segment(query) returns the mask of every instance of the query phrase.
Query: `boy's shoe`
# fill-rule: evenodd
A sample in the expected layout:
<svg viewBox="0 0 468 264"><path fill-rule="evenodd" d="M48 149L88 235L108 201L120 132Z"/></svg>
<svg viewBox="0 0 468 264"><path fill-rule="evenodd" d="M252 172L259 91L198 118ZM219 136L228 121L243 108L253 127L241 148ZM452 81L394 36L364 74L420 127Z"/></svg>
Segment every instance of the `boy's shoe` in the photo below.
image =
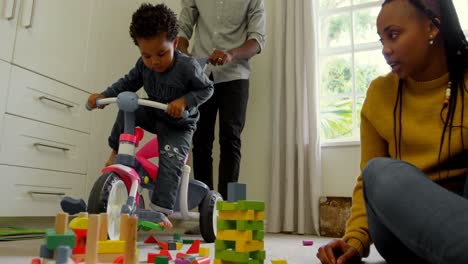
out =
<svg viewBox="0 0 468 264"><path fill-rule="evenodd" d="M150 203L149 206L153 211L159 213L163 215L163 221L159 223L160 225L166 229L170 229L172 228L172 224L165 213L164 213L159 210L161 208L156 205L152 203Z"/></svg>

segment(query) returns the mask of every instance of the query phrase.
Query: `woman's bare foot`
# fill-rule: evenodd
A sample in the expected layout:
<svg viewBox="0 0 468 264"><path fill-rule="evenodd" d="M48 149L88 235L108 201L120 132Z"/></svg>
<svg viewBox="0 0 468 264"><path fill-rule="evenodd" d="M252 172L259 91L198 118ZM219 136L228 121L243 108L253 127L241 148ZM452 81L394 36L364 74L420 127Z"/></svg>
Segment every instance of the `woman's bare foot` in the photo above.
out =
<svg viewBox="0 0 468 264"><path fill-rule="evenodd" d="M162 222L158 224L166 229L171 229L173 227L171 222L170 221L167 216L165 216L163 222Z"/></svg>
<svg viewBox="0 0 468 264"><path fill-rule="evenodd" d="M117 154L117 152L118 151L112 150L111 154L108 160L105 164L106 167L114 164L115 158Z"/></svg>

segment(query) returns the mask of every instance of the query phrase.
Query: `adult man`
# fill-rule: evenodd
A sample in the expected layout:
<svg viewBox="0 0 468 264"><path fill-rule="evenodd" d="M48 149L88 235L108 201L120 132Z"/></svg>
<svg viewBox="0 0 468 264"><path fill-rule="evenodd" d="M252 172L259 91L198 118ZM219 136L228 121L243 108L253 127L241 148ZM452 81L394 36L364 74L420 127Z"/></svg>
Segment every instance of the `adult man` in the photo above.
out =
<svg viewBox="0 0 468 264"><path fill-rule="evenodd" d="M178 48L183 52L198 58L208 57L210 64L206 71L215 84L214 94L200 109L201 118L197 124L197 129L193 138L193 158L195 178L205 183L213 190L213 181L212 150L217 112L219 111L219 131L220 155L218 192L226 199L227 195L227 183L238 181L241 155L241 135L245 122L247 103L248 102L250 67L249 59L262 51L265 43L265 13L263 0L181 0L182 8L179 19L180 32ZM192 53L188 52L189 42L195 30Z"/></svg>

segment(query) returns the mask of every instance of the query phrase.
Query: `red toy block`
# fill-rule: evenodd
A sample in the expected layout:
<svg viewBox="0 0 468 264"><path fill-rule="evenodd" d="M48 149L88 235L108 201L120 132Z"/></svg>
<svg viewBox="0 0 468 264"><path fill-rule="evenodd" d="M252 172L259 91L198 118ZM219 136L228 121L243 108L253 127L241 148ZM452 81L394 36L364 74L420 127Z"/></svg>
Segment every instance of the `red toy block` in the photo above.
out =
<svg viewBox="0 0 468 264"><path fill-rule="evenodd" d="M156 244L159 242L154 238L155 237L151 235L143 242L146 244Z"/></svg>
<svg viewBox="0 0 468 264"><path fill-rule="evenodd" d="M114 264L123 264L124 262L124 256L121 256L117 258L113 263Z"/></svg>
<svg viewBox="0 0 468 264"><path fill-rule="evenodd" d="M200 241L201 240L195 240L194 242L187 251L186 254L197 254L199 253Z"/></svg>
<svg viewBox="0 0 468 264"><path fill-rule="evenodd" d="M157 242L157 243L161 250L169 250L169 246L167 242Z"/></svg>
<svg viewBox="0 0 468 264"><path fill-rule="evenodd" d="M210 264L211 259L209 258L211 257L201 257L199 258L195 259L197 260L192 261L192 264Z"/></svg>
<svg viewBox="0 0 468 264"><path fill-rule="evenodd" d="M76 237L75 248L73 248L72 253L74 255L76 255L85 254L86 250L86 249L87 229L73 229L73 233L74 232Z"/></svg>
<svg viewBox="0 0 468 264"><path fill-rule="evenodd" d="M172 257L168 250L161 250L160 253L148 253L147 262L150 263L154 263L156 257L159 256L167 256L171 262L172 258Z"/></svg>
<svg viewBox="0 0 468 264"><path fill-rule="evenodd" d="M180 259L190 257L193 255L190 255L183 253L180 252L176 254L176 259Z"/></svg>
<svg viewBox="0 0 468 264"><path fill-rule="evenodd" d="M31 264L41 264L41 259L39 258L36 258L32 259L32 260Z"/></svg>

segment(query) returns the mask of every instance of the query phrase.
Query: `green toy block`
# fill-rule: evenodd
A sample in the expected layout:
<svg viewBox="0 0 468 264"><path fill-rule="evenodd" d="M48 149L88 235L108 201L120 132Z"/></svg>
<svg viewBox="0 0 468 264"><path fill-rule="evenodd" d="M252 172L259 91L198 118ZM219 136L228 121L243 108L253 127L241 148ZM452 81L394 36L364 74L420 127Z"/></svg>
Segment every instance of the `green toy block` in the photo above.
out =
<svg viewBox="0 0 468 264"><path fill-rule="evenodd" d="M249 253L238 253L234 251L230 250L216 250L215 254L215 258L218 259L225 261L233 262L238 263L244 263L249 261L250 259Z"/></svg>
<svg viewBox="0 0 468 264"><path fill-rule="evenodd" d="M174 233L173 236L173 240L177 242L183 241L181 239L181 234L177 233Z"/></svg>
<svg viewBox="0 0 468 264"><path fill-rule="evenodd" d="M59 246L63 245L64 246L70 246L68 247L73 248L75 247L76 237L73 231L71 230L66 230L68 231L64 234L56 234L56 233L55 229L48 229L47 228L46 233L45 243L48 249L54 250Z"/></svg>
<svg viewBox="0 0 468 264"><path fill-rule="evenodd" d="M216 205L216 209L219 210L225 211L234 210L238 210L238 206L236 202L218 201Z"/></svg>
<svg viewBox="0 0 468 264"><path fill-rule="evenodd" d="M258 251L252 252L250 252L250 258L261 261L264 261L266 258L266 251L262 250Z"/></svg>
<svg viewBox="0 0 468 264"><path fill-rule="evenodd" d="M219 250L220 251L224 250L233 249L235 248L235 241L215 240L215 250Z"/></svg>
<svg viewBox="0 0 468 264"><path fill-rule="evenodd" d="M155 259L155 260L154 264L168 264L169 262L169 260L167 256L157 256Z"/></svg>
<svg viewBox="0 0 468 264"><path fill-rule="evenodd" d="M186 239L184 239L182 240L183 244L193 244L194 242L194 240Z"/></svg>
<svg viewBox="0 0 468 264"><path fill-rule="evenodd" d="M253 231L252 241L253 240L263 240L264 238L264 231L260 230L258 231Z"/></svg>
<svg viewBox="0 0 468 264"><path fill-rule="evenodd" d="M253 230L253 231L258 230L264 230L264 222L262 221L244 221L240 220L235 222L237 222L237 224L236 229L240 231Z"/></svg>
<svg viewBox="0 0 468 264"><path fill-rule="evenodd" d="M251 210L260 211L264 211L265 207L265 203L260 201L250 201L240 200L242 201L238 201L238 207L237 205L238 210Z"/></svg>
<svg viewBox="0 0 468 264"><path fill-rule="evenodd" d="M237 229L237 225L235 220L224 220L218 219L217 222L217 229L220 230L235 230Z"/></svg>

